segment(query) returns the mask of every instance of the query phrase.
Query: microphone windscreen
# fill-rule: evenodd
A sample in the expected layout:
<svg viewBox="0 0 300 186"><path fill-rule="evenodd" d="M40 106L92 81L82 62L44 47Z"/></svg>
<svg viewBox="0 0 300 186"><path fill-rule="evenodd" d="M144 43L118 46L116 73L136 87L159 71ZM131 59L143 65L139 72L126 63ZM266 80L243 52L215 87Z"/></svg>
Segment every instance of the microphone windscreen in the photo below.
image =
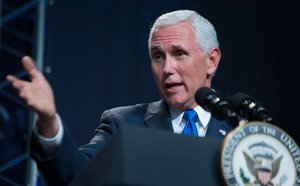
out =
<svg viewBox="0 0 300 186"><path fill-rule="evenodd" d="M199 88L195 94L195 98L196 102L200 105L203 105L203 103L207 98L208 95L212 94L216 94L216 92L212 89L208 87L202 87L200 88Z"/></svg>
<svg viewBox="0 0 300 186"><path fill-rule="evenodd" d="M240 105L245 99L250 100L254 102L256 101L251 97L248 95L244 93L238 92L240 93L237 93L233 95L231 101L232 99L232 103L235 108L240 108L241 105Z"/></svg>

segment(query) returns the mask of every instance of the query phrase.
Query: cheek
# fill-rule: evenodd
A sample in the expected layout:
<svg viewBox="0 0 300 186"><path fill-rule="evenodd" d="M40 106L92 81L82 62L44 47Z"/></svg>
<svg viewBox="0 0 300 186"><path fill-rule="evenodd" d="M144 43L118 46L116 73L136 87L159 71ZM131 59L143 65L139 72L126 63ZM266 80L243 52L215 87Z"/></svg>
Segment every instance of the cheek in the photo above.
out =
<svg viewBox="0 0 300 186"><path fill-rule="evenodd" d="M196 80L203 77L203 74L205 74L206 69L205 65L201 64L201 62L198 62L198 64L193 63L192 65L185 66L181 66L180 70L179 70L184 76L188 76L192 81L195 80Z"/></svg>
<svg viewBox="0 0 300 186"><path fill-rule="evenodd" d="M198 87L203 85L206 79L207 74L206 70L207 72L206 66L200 63L196 65L195 65L189 69L188 73L185 75L189 76L189 80L188 82L190 85L192 89L197 89Z"/></svg>
<svg viewBox="0 0 300 186"><path fill-rule="evenodd" d="M194 72L194 76L198 76L200 78L206 77L207 69L208 68L205 59L203 59L201 60L196 63L194 63L193 68Z"/></svg>

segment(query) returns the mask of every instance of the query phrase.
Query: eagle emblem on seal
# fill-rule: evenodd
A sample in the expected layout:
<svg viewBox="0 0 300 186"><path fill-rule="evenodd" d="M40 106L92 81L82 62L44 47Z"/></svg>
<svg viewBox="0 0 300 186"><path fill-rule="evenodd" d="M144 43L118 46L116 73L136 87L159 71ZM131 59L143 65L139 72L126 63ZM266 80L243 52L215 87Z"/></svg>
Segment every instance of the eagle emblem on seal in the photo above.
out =
<svg viewBox="0 0 300 186"><path fill-rule="evenodd" d="M274 148L270 146L263 142L259 143L257 143L250 146L249 149L252 153L252 157L244 151L243 152L247 167L249 171L256 179L254 183L255 185L266 186L274 186L274 183L273 185L272 180L278 173L280 168L280 164L283 157L283 156L277 157L279 158L274 159L274 155L278 152Z"/></svg>

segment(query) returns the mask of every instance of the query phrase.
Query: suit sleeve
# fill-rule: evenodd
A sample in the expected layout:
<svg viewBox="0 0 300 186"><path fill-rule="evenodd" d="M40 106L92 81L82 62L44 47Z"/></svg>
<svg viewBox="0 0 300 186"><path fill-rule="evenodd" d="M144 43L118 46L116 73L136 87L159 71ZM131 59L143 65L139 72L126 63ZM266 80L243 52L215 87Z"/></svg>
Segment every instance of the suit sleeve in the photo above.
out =
<svg viewBox="0 0 300 186"><path fill-rule="evenodd" d="M30 147L31 155L36 162L39 170L43 175L45 179L49 186L54 185L68 185L86 164L92 158L97 154L110 139L117 129L117 125L114 121L114 119L110 111L105 111L102 116L100 122L98 126L95 130L95 134L88 144L78 147L71 136L66 127L64 127L64 131L62 142L55 153L49 157L43 150L35 135L32 135Z"/></svg>

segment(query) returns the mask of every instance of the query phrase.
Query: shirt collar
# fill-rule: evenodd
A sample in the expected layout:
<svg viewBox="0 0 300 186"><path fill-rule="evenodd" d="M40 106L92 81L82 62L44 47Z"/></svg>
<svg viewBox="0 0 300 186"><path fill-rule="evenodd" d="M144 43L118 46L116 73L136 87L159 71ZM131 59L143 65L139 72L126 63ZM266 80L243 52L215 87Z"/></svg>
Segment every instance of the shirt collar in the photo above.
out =
<svg viewBox="0 0 300 186"><path fill-rule="evenodd" d="M193 108L196 112L200 121L203 126L203 128L205 128L207 127L211 117L211 113L206 111L202 107L198 105L197 107ZM184 111L179 110L173 107L169 107L169 109L171 116L172 123L176 126L179 126L181 123L184 112Z"/></svg>

